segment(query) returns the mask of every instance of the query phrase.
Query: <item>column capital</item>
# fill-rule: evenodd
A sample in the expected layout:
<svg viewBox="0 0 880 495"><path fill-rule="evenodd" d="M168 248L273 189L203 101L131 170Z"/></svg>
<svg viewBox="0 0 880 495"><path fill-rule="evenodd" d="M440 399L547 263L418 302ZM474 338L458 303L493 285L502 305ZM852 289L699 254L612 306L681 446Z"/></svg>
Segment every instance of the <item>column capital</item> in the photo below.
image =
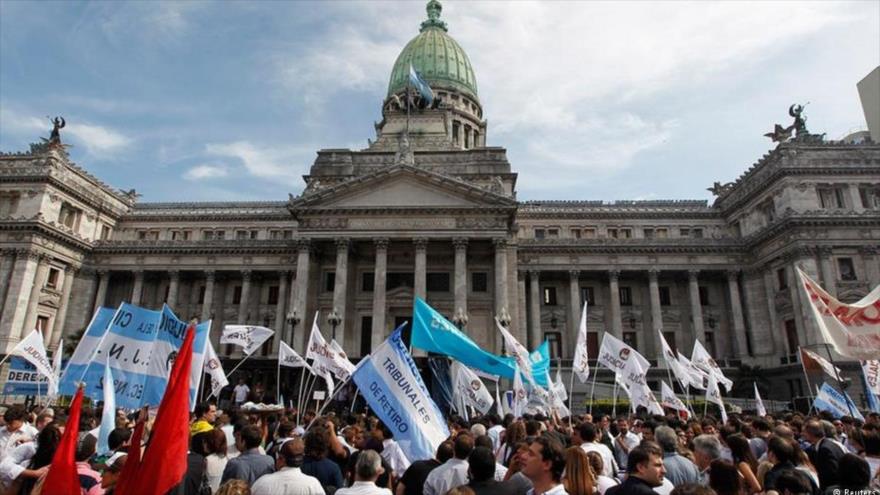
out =
<svg viewBox="0 0 880 495"><path fill-rule="evenodd" d="M571 269L573 270L569 270L569 275L570 279L574 280L578 280L580 276L580 270Z"/></svg>
<svg viewBox="0 0 880 495"><path fill-rule="evenodd" d="M242 279L245 281L250 281L253 275L253 274L252 270L248 269L244 269L246 270L241 270Z"/></svg>
<svg viewBox="0 0 880 495"><path fill-rule="evenodd" d="M335 239L334 242L336 246L337 252L346 252L349 250L351 242L349 238L340 237Z"/></svg>
<svg viewBox="0 0 880 495"><path fill-rule="evenodd" d="M205 270L204 273L206 280L211 281L215 281L217 275L215 270Z"/></svg>
<svg viewBox="0 0 880 495"><path fill-rule="evenodd" d="M13 258L16 254L14 249L2 249L4 250L0 250L0 257L9 258Z"/></svg>
<svg viewBox="0 0 880 495"><path fill-rule="evenodd" d="M507 239L502 237L497 237L499 238L493 238L492 240L493 246L497 249L503 249L507 247Z"/></svg>
<svg viewBox="0 0 880 495"><path fill-rule="evenodd" d="M180 271L177 269L171 269L173 270L168 270L169 278L173 280L174 279L179 279L180 275Z"/></svg>
<svg viewBox="0 0 880 495"><path fill-rule="evenodd" d="M876 246L862 246L858 248L858 252L863 255L869 256L874 255L880 253L880 249Z"/></svg>
<svg viewBox="0 0 880 495"><path fill-rule="evenodd" d="M64 269L65 273L69 275L76 275L81 269L81 267L78 267L74 265L66 265Z"/></svg>
<svg viewBox="0 0 880 495"><path fill-rule="evenodd" d="M311 247L311 240L308 238L300 238L295 241L295 243L298 251L301 252L306 251L310 251Z"/></svg>
<svg viewBox="0 0 880 495"><path fill-rule="evenodd" d="M613 281L617 281L619 278L621 271L617 269L613 269L607 271L610 280Z"/></svg>
<svg viewBox="0 0 880 495"><path fill-rule="evenodd" d="M702 270L696 269L688 269L687 272L689 281L696 281L701 271Z"/></svg>
<svg viewBox="0 0 880 495"><path fill-rule="evenodd" d="M145 271L144 269L139 267L132 270L131 271L135 276L136 277L143 277L145 273Z"/></svg>
<svg viewBox="0 0 880 495"><path fill-rule="evenodd" d="M828 257L832 255L833 249L831 246L818 246L816 249L819 255L823 257Z"/></svg>
<svg viewBox="0 0 880 495"><path fill-rule="evenodd" d="M529 269L528 271L529 277L533 280L537 281L538 278L540 274L540 270L536 269Z"/></svg>
<svg viewBox="0 0 880 495"><path fill-rule="evenodd" d="M97 269L96 272L99 277L103 278L108 276L110 272L110 270L103 268L101 269Z"/></svg>
<svg viewBox="0 0 880 495"><path fill-rule="evenodd" d="M373 239L373 241L377 250L386 250L388 247L389 243L389 239L386 237L378 237Z"/></svg>
<svg viewBox="0 0 880 495"><path fill-rule="evenodd" d="M416 249L419 250L423 250L427 249L428 239L424 237L415 237L417 238L413 238L413 245L414 243Z"/></svg>
<svg viewBox="0 0 880 495"><path fill-rule="evenodd" d="M457 250L466 250L469 242L468 238L462 237L457 237L452 239L452 243L456 251Z"/></svg>
<svg viewBox="0 0 880 495"><path fill-rule="evenodd" d="M732 280L736 281L740 273L740 269L729 269L725 271L726 278L730 281Z"/></svg>
<svg viewBox="0 0 880 495"><path fill-rule="evenodd" d="M649 279L651 282L657 282L659 276L660 270L656 268L651 268L647 270L647 271Z"/></svg>

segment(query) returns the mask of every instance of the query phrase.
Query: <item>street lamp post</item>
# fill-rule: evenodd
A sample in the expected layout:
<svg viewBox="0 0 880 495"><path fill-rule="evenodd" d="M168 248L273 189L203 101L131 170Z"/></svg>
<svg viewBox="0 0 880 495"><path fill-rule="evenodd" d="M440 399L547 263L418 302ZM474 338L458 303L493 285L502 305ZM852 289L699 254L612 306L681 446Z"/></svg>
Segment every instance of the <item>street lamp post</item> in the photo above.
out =
<svg viewBox="0 0 880 495"><path fill-rule="evenodd" d="M293 340L295 328L301 320L296 309L291 310L293 311L288 312L286 316L286 320L291 326L290 339Z"/></svg>
<svg viewBox="0 0 880 495"><path fill-rule="evenodd" d="M336 334L336 330L337 326L341 323L342 319L338 312L336 308L333 308L327 319L328 323L331 325L332 331L332 339L335 340Z"/></svg>
<svg viewBox="0 0 880 495"><path fill-rule="evenodd" d="M460 331L468 324L469 318L460 306L453 317L453 323L457 326Z"/></svg>
<svg viewBox="0 0 880 495"><path fill-rule="evenodd" d="M500 324L506 329L508 329L512 319L506 307L502 307L500 313L497 317ZM502 355L506 355L506 341L502 338Z"/></svg>

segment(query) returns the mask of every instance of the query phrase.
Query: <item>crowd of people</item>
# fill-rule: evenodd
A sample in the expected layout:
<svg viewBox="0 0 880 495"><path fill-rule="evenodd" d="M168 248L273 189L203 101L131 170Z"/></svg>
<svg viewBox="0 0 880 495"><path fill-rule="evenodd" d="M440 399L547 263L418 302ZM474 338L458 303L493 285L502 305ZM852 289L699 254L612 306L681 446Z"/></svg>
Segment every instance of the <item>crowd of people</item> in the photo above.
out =
<svg viewBox="0 0 880 495"><path fill-rule="evenodd" d="M824 414L783 413L762 417L732 414L725 425L710 416L685 420L672 411L664 417L637 413L615 418L602 414L553 419L541 415L448 417L450 437L438 446L434 459L409 459L386 426L371 414L330 413L317 417L313 411L286 409L281 412L253 414L234 407L220 412L214 403L199 403L192 416L186 475L172 495L643 495L751 495L760 493L786 495L836 495L880 493L880 415L871 413L864 423L847 417L836 419ZM61 408L30 411L19 405L6 408L0 433L0 493L37 495L67 422ZM113 494L130 447L135 417L119 412L106 444L110 452L97 453L100 411L83 408L80 419L80 436L76 451L77 470L83 495Z"/></svg>

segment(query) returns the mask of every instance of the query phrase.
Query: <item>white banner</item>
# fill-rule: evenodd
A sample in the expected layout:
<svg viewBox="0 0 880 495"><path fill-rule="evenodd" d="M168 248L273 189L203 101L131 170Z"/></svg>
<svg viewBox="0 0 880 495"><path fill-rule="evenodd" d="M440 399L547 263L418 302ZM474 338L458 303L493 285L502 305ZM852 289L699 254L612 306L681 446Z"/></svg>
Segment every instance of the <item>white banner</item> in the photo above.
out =
<svg viewBox="0 0 880 495"><path fill-rule="evenodd" d="M212 343L208 341L206 348L204 363L203 368L204 372L210 376L211 380L211 386L212 396L219 397L220 390L224 387L229 384L227 377L222 367L221 362L218 357Z"/></svg>
<svg viewBox="0 0 880 495"><path fill-rule="evenodd" d="M535 382L532 372L532 363L529 351L504 327L496 316L495 320L496 326L501 333L504 339L509 352L511 352L518 366L520 371L526 378L529 383L534 386Z"/></svg>
<svg viewBox="0 0 880 495"><path fill-rule="evenodd" d="M245 325L226 325L222 333L220 341L221 344L233 344L242 348L242 352L248 356L258 349L264 342L274 335L274 331L265 327Z"/></svg>
<svg viewBox="0 0 880 495"><path fill-rule="evenodd" d="M57 390L58 384L52 365L46 354L42 333L35 329L16 345L10 354L20 356L32 364L40 374L48 379L50 390Z"/></svg>
<svg viewBox="0 0 880 495"><path fill-rule="evenodd" d="M470 406L478 410L481 414L485 414L490 410L493 400L492 396L478 376L471 370L457 361L453 361L450 370L453 388L453 400L459 407ZM458 413L463 413L460 409Z"/></svg>
<svg viewBox="0 0 880 495"><path fill-rule="evenodd" d="M513 381L513 397L512 412L515 417L521 417L525 409L528 402L528 395L523 383L520 371L516 366Z"/></svg>
<svg viewBox="0 0 880 495"><path fill-rule="evenodd" d="M862 367L869 391L876 395L880 396L880 360L867 360L862 362Z"/></svg>
<svg viewBox="0 0 880 495"><path fill-rule="evenodd" d="M880 284L857 303L849 304L842 303L827 293L814 281L797 267L797 271L813 312L818 327L826 342L830 343L841 356L856 360L880 359Z"/></svg>
<svg viewBox="0 0 880 495"><path fill-rule="evenodd" d="M643 374L650 368L650 364L647 359L631 347L619 339L607 332L603 336L598 358L598 362L618 374L629 374L633 372Z"/></svg>
<svg viewBox="0 0 880 495"><path fill-rule="evenodd" d="M721 415L723 423L727 423L727 415L721 394L717 377L714 373L709 373L708 387L706 391L706 401L714 403L720 408Z"/></svg>
<svg viewBox="0 0 880 495"><path fill-rule="evenodd" d="M686 413L686 419L690 417L690 412L684 402L676 396L673 389L664 381L661 381L661 404L666 407L682 412Z"/></svg>
<svg viewBox="0 0 880 495"><path fill-rule="evenodd" d="M767 414L766 409L764 405L758 389L756 382L754 385L754 389L756 405L756 411L759 417L765 417Z"/></svg>
<svg viewBox="0 0 880 495"><path fill-rule="evenodd" d="M586 383L589 377L590 372L587 339L587 303L584 302L574 354L573 369L581 383Z"/></svg>
<svg viewBox="0 0 880 495"><path fill-rule="evenodd" d="M706 390L708 386L708 373L701 369L680 353L676 352L677 361L679 362L690 378L690 385L700 390Z"/></svg>
<svg viewBox="0 0 880 495"><path fill-rule="evenodd" d="M562 401L568 400L568 394L564 382L563 382L560 369L557 369L556 377L555 382L553 386L552 392Z"/></svg>
<svg viewBox="0 0 880 495"><path fill-rule="evenodd" d="M816 353L801 347L801 358L804 363L805 367L809 369L813 366L809 361L814 362L816 366L822 369L823 372L835 379L839 376L841 376L842 371L838 368L832 365L833 364Z"/></svg>
<svg viewBox="0 0 880 495"><path fill-rule="evenodd" d="M282 341L279 348L279 365L289 367L301 367L310 368L305 359L300 356L297 352L284 342Z"/></svg>
<svg viewBox="0 0 880 495"><path fill-rule="evenodd" d="M331 376L334 376L343 381L347 380L353 371L353 367L345 354L334 340L329 344L323 337L317 324L318 318L318 314L316 313L307 347L305 359L313 359L312 367L315 374L324 378L328 383L328 389L333 380Z"/></svg>
<svg viewBox="0 0 880 495"><path fill-rule="evenodd" d="M699 340L695 340L694 347L691 360L693 364L701 368L705 371L711 374L714 374L718 382L720 382L728 393L732 388L733 382L724 375L721 369Z"/></svg>
<svg viewBox="0 0 880 495"><path fill-rule="evenodd" d="M862 421L866 420L847 394L839 392L827 383L823 383L816 396L814 402L814 407L819 411L828 411L836 418L850 415L855 419Z"/></svg>
<svg viewBox="0 0 880 495"><path fill-rule="evenodd" d="M62 361L64 345L63 338L59 342L57 347L53 354L52 367L52 371L55 378L54 383L50 381L49 384L48 397L53 398L57 397L59 393L59 385L62 372Z"/></svg>
<svg viewBox="0 0 880 495"><path fill-rule="evenodd" d="M659 339L661 343L663 356L667 367L680 383L684 387L689 387L691 380L691 376L682 364L677 358L676 355L668 344L663 334L662 330L658 329Z"/></svg>

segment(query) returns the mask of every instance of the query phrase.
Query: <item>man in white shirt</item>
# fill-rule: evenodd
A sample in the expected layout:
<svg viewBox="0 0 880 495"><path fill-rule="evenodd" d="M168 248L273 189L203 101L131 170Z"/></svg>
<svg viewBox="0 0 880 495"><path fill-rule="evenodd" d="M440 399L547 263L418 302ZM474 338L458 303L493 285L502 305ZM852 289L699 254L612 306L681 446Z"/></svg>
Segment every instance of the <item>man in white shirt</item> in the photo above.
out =
<svg viewBox="0 0 880 495"><path fill-rule="evenodd" d="M618 470L614 456L610 449L605 445L597 442L597 435L596 426L591 422L584 422L579 426L578 433L582 442L580 446L586 453L593 452L600 454L603 460L603 472L599 474L612 478L616 477Z"/></svg>
<svg viewBox="0 0 880 495"><path fill-rule="evenodd" d="M23 443L34 441L38 433L34 427L25 422L27 413L22 406L15 405L6 410L4 414L5 427L0 429L0 462L4 459L9 452L19 445Z"/></svg>
<svg viewBox="0 0 880 495"><path fill-rule="evenodd" d="M618 467L620 471L626 471L628 464L628 457L629 451L639 445L640 441L639 437L629 430L629 424L627 420L623 418L618 418L617 425L619 433L615 438L613 444Z"/></svg>
<svg viewBox="0 0 880 495"><path fill-rule="evenodd" d="M445 495L451 489L468 483L468 471L469 465L467 459L474 447L474 442L473 438L470 434L463 432L456 437L453 443L454 457L450 459L440 466L431 471L425 482L424 489L424 495Z"/></svg>
<svg viewBox="0 0 880 495"><path fill-rule="evenodd" d="M491 425L487 431L487 435L492 439L493 445L493 452L497 452L497 451L501 444L501 439L505 429L501 422L501 418L494 414L489 414L488 418Z"/></svg>
<svg viewBox="0 0 880 495"><path fill-rule="evenodd" d="M233 397L235 406L239 406L247 400L250 389L245 382L243 378L239 378L238 383L233 390Z"/></svg>
<svg viewBox="0 0 880 495"><path fill-rule="evenodd" d="M381 465L381 457L373 450L364 450L359 453L355 466L355 480L351 487L338 489L335 495L392 495L390 489L378 487L375 482L384 472L384 470Z"/></svg>
<svg viewBox="0 0 880 495"><path fill-rule="evenodd" d="M532 482L533 488L527 492L527 495L568 495L560 481L566 465L563 448L559 442L547 436L542 436L535 439L529 446L529 450L524 456L523 474Z"/></svg>
<svg viewBox="0 0 880 495"><path fill-rule="evenodd" d="M304 443L302 439L298 438L285 442L279 450L276 464L277 472L262 476L256 480L251 489L252 495L324 495L325 491L317 478L303 474L300 468L304 459Z"/></svg>
<svg viewBox="0 0 880 495"><path fill-rule="evenodd" d="M379 427L379 431L382 436L382 451L381 456L392 470L395 477L401 477L411 464L411 462L403 452L396 441L392 439L393 434L385 424L380 422Z"/></svg>

